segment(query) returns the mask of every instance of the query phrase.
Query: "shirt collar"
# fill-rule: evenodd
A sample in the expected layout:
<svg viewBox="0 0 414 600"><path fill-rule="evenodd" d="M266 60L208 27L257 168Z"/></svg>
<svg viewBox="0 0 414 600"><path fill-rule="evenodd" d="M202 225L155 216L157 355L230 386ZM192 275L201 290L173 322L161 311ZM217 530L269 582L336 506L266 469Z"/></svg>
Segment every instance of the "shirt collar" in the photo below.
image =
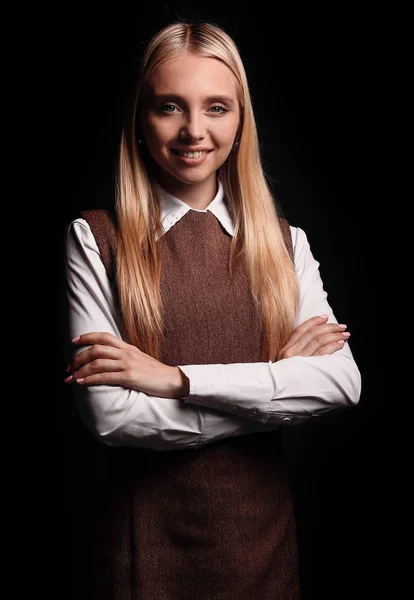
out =
<svg viewBox="0 0 414 600"><path fill-rule="evenodd" d="M234 226L229 212L224 200L224 192L222 183L218 180L218 190L216 196L206 208L202 210L193 208L178 198L169 193L156 182L154 184L159 199L161 211L161 218L163 229L162 236L190 210L198 212L205 212L209 211L214 214L226 231L233 237L234 231Z"/></svg>

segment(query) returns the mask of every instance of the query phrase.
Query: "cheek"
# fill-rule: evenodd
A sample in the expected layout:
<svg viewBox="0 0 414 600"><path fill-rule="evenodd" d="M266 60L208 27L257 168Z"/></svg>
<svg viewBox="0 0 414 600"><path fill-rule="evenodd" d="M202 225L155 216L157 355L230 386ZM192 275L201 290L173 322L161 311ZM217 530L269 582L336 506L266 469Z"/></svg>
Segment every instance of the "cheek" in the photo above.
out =
<svg viewBox="0 0 414 600"><path fill-rule="evenodd" d="M155 118L151 118L149 115L145 120L142 125L143 132L148 144L149 145L160 146L164 143L168 141L169 137L169 131L171 128L169 122L161 121Z"/></svg>
<svg viewBox="0 0 414 600"><path fill-rule="evenodd" d="M224 148L228 149L232 147L234 142L238 127L238 123L229 123L226 127L217 132L216 138L218 143Z"/></svg>

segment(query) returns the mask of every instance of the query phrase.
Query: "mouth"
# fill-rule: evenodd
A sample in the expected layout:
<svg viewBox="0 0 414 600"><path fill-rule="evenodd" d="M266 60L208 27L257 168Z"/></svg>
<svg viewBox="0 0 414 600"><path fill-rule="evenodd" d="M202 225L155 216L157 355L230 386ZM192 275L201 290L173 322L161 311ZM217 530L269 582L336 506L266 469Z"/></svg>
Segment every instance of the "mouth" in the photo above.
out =
<svg viewBox="0 0 414 600"><path fill-rule="evenodd" d="M185 158L191 158L189 159L198 158L196 159L201 158L212 151L213 150L204 150L192 152L179 151L175 149L171 149L172 152L178 156Z"/></svg>
<svg viewBox="0 0 414 600"><path fill-rule="evenodd" d="M189 152L179 151L171 148L171 151L177 158L180 162L188 166L197 166L202 164L206 160L208 156L213 150L202 150L194 152Z"/></svg>

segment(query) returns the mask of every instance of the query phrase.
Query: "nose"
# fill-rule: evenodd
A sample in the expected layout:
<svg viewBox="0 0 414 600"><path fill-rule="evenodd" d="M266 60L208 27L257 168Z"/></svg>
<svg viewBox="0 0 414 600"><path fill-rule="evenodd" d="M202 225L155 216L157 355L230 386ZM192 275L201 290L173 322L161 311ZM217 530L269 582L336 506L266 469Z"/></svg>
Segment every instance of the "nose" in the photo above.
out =
<svg viewBox="0 0 414 600"><path fill-rule="evenodd" d="M181 129L179 135L181 139L185 139L193 141L201 140L205 138L207 133L206 128L206 124L203 118L203 116L198 113L193 112L188 114L187 118L185 123Z"/></svg>

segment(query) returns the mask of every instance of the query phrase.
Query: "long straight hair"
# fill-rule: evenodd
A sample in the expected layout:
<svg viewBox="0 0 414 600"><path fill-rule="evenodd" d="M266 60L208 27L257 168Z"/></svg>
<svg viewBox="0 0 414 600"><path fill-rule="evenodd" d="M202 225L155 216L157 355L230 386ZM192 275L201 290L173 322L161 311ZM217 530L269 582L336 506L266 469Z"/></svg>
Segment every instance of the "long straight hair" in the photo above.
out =
<svg viewBox="0 0 414 600"><path fill-rule="evenodd" d="M230 277L237 257L244 259L253 298L262 315L264 337L263 360L275 361L278 352L292 333L295 313L298 305L298 286L294 266L286 249L280 224L277 205L267 184L262 165L257 131L246 74L237 46L230 36L219 26L209 23L196 24L177 22L166 26L150 40L143 55L136 94L131 112L122 132L117 183L116 209L118 225L117 282L126 338L144 352L158 359L164 325L163 306L160 292L161 252L160 239L162 228L159 202L151 184L152 178L145 149L137 143L137 123L144 86L153 72L166 61L185 52L219 60L227 66L236 78L240 113L238 145L217 172L224 189L225 199L234 223L234 233L230 248Z"/></svg>

